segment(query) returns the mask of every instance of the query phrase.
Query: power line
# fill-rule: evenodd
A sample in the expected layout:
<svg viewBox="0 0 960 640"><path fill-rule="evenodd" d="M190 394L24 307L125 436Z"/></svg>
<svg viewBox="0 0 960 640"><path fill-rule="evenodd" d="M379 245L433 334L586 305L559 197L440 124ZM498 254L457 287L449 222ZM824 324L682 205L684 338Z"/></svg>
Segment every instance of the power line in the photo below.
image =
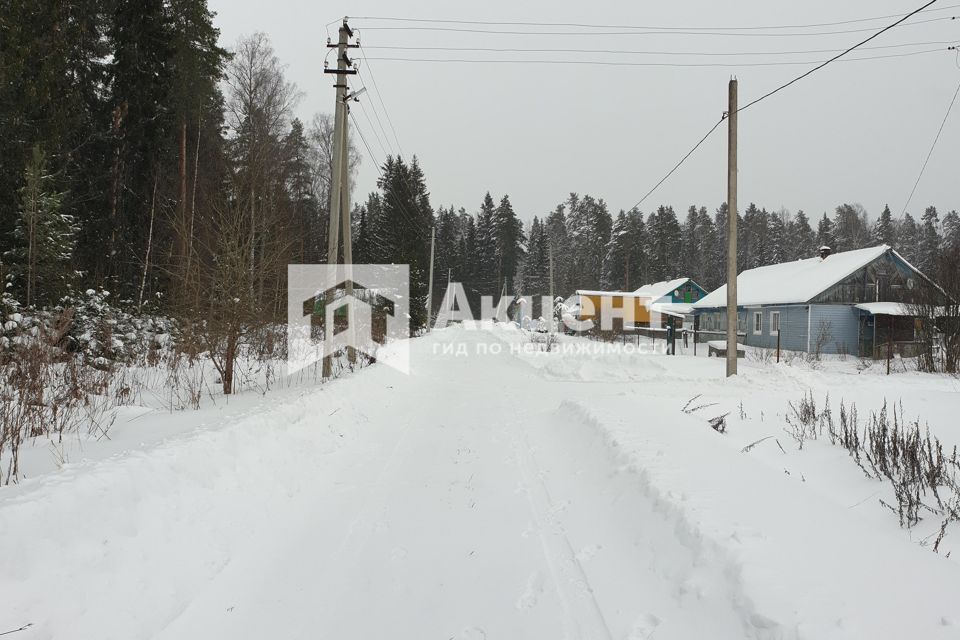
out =
<svg viewBox="0 0 960 640"><path fill-rule="evenodd" d="M637 50L599 49L543 48L470 47L422 46L384 46L368 46L363 48L375 50L424 51L487 52L508 53L579 53L625 55L701 56L707 57L720 56L770 56L835 53L843 49L820 49L777 51L719 52L695 51L659 51ZM955 40L929 41L863 47L864 50L882 50L908 47L953 44Z"/></svg>
<svg viewBox="0 0 960 640"><path fill-rule="evenodd" d="M679 30L609 31L525 31L463 28L457 27L407 26L366 26L365 30L396 31L394 30L492 34L499 35L546 36L599 36L672 35L744 37L805 37L839 35L868 32L872 31L872 28L838 30L815 32L772 32L766 33L749 31L745 32L727 31ZM902 26L915 26L935 22L956 20L957 16L945 16L912 22Z"/></svg>
<svg viewBox="0 0 960 640"><path fill-rule="evenodd" d="M354 126L360 138L370 157L373 161L376 169L380 177L384 179L384 175L374 154L353 114L348 111L348 115L353 122ZM425 229L408 210L392 191L388 191L394 196L394 202L405 219L421 233L425 234L430 232ZM401 185L405 185L405 181L401 180ZM411 195L408 188L408 198ZM388 189L384 189L386 194Z"/></svg>
<svg viewBox="0 0 960 640"><path fill-rule="evenodd" d="M389 16L361 16L354 19L437 24L456 24L502 26L570 27L575 28L617 29L676 30L761 30L814 28L832 26L838 26L873 21L897 17L901 14L887 15L841 21L806 24L733 27L716 26L706 27L672 27L645 25L641 26L618 24L600 24L549 22L520 22L465 20L423 19ZM959 3L935 9L930 11L943 11L959 7Z"/></svg>
<svg viewBox="0 0 960 640"><path fill-rule="evenodd" d="M389 147L392 154L397 155L393 145L390 141L382 122L375 104L371 101L371 109L373 112L381 133L383 134L383 138ZM366 84L363 79L358 73L358 78L360 79L362 87L366 90ZM369 115L368 117L363 102L360 102L361 107L369 121ZM371 121L371 129L373 125Z"/></svg>
<svg viewBox="0 0 960 640"><path fill-rule="evenodd" d="M939 0L931 0L922 6L851 47L797 77L741 107L736 110L739 113L801 80L843 56L878 37L884 33L894 28L938 1Z"/></svg>
<svg viewBox="0 0 960 640"><path fill-rule="evenodd" d="M760 67L817 65L818 61L740 62L717 62L713 63L699 62L646 62L583 60L550 60L546 59L522 60L447 58L423 58L376 56L363 58L367 60L375 60L403 62L486 64L536 64L559 65L587 65L633 67L727 68ZM903 53L851 58L843 62L852 62L909 57L943 51L942 48Z"/></svg>
<svg viewBox="0 0 960 640"><path fill-rule="evenodd" d="M924 161L919 174L901 213L901 217L905 213L913 197L934 150L939 140L945 125L948 119L952 109L960 92L960 83L957 88L949 105L946 113L928 153Z"/></svg>
<svg viewBox="0 0 960 640"><path fill-rule="evenodd" d="M726 118L726 113L681 159L666 175L643 196L631 209L637 208L679 168L710 136L720 125Z"/></svg>
<svg viewBox="0 0 960 640"><path fill-rule="evenodd" d="M754 105L793 84L870 41L937 2L937 0L932 0L864 40L856 44L812 69L741 107L737 109L738 113ZM725 112L722 117L672 169L649 191L632 208L638 207L686 161L720 125L729 115Z"/></svg>
<svg viewBox="0 0 960 640"><path fill-rule="evenodd" d="M363 102L359 102L362 111L369 125L385 157L391 155L391 151L388 151L384 142L376 128L373 124L372 120L367 112ZM387 140L387 141L389 145L389 140Z"/></svg>
<svg viewBox="0 0 960 640"><path fill-rule="evenodd" d="M372 66L368 64L366 68L370 75L371 83L383 109L384 113L392 132L398 148L401 154L403 154L402 145L401 145L388 111L377 84L372 70ZM363 52L364 60L367 55ZM361 53L363 50L362 45L360 49Z"/></svg>

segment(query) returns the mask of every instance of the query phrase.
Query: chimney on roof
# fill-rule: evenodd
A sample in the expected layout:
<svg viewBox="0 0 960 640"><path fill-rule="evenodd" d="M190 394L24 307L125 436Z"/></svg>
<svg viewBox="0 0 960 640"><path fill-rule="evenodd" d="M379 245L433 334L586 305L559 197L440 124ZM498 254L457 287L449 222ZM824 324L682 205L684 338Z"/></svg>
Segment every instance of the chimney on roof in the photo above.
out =
<svg viewBox="0 0 960 640"><path fill-rule="evenodd" d="M819 254L822 259L826 259L832 253L832 249L828 246L824 245L819 248Z"/></svg>

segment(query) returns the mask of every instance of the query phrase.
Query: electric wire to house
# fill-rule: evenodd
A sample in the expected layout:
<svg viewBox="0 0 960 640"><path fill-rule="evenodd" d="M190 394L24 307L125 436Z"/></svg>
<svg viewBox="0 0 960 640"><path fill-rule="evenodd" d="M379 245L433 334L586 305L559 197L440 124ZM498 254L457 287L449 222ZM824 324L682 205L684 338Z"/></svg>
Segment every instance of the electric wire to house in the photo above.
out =
<svg viewBox="0 0 960 640"><path fill-rule="evenodd" d="M753 100L736 110L738 114L809 76L888 31L936 3L939 0L930 0L930 1L865 39L841 52L813 68ZM729 115L725 113L718 122L711 127L706 134L662 179L635 204L634 208L638 207L664 183L710 136Z"/></svg>
<svg viewBox="0 0 960 640"><path fill-rule="evenodd" d="M930 159L940 139L941 135L948 120L955 103L960 92L960 83L957 87L949 104L945 115L942 121L931 146L921 167L920 171L902 210L901 215L905 214L926 169Z"/></svg>

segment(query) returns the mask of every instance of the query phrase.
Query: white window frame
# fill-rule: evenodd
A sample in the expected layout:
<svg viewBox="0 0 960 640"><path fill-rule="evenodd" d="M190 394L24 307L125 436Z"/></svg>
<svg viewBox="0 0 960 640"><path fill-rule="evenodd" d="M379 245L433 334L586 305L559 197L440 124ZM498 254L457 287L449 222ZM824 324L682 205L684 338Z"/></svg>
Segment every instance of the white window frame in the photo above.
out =
<svg viewBox="0 0 960 640"><path fill-rule="evenodd" d="M770 333L772 335L779 335L781 312L779 311L770 311L770 317L769 321Z"/></svg>
<svg viewBox="0 0 960 640"><path fill-rule="evenodd" d="M763 335L763 311L755 311L753 314L753 335Z"/></svg>

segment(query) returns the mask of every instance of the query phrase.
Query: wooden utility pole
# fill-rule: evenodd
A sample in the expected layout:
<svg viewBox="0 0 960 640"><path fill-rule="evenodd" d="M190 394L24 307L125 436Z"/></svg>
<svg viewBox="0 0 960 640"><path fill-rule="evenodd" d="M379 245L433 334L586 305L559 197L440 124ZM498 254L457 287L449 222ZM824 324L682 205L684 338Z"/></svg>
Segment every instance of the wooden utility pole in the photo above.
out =
<svg viewBox="0 0 960 640"><path fill-rule="evenodd" d="M337 48L337 69L324 69L324 73L336 74L335 130L334 135L333 170L328 232L328 264L332 265L339 264L340 222L343 218L344 234L344 256L348 265L352 256L350 229L349 196L346 176L349 171L347 156L347 76L357 74L347 54L347 49L357 45L350 45L349 40L353 35L345 17L339 31L339 39L336 45L328 42L328 48ZM323 378L329 378L332 374L332 354L325 354L323 362ZM331 289L324 293L325 306L332 303L335 290ZM326 336L331 336L336 328L324 326ZM347 284L347 293L352 295L352 283L348 277ZM352 314L348 306L348 326L352 326ZM355 352L350 348L351 361L355 361Z"/></svg>
<svg viewBox="0 0 960 640"><path fill-rule="evenodd" d="M435 246L435 235L436 229L434 225L431 231L430 260L427 302L427 321L426 326L428 333L431 329L433 289L434 266Z"/></svg>
<svg viewBox="0 0 960 640"><path fill-rule="evenodd" d="M549 317L549 331L552 335L554 331L555 316L554 279L552 244L550 244L548 248L549 260L549 276L550 280L549 287L550 302Z"/></svg>
<svg viewBox="0 0 960 640"><path fill-rule="evenodd" d="M729 83L728 96L728 174L727 178L728 186L727 198L728 212L727 299L727 330L726 375L729 377L737 374L737 328L738 324L737 301L737 134L737 125L738 83L734 77Z"/></svg>

